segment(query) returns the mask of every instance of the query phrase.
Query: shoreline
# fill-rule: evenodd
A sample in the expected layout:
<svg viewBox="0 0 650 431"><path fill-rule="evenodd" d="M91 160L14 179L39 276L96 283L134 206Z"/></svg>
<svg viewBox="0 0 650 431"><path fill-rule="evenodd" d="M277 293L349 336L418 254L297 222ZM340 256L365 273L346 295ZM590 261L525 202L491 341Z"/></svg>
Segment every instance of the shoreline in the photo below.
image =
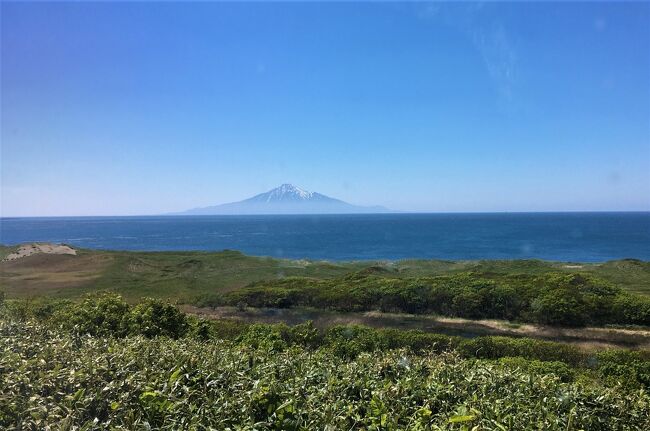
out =
<svg viewBox="0 0 650 431"><path fill-rule="evenodd" d="M520 263L535 262L553 265L562 265L566 269L582 269L586 266L597 266L614 262L636 262L644 264L650 264L650 259L631 257L624 257L598 261L556 260L532 257L510 258L481 258L451 259L432 257L411 257L392 259L376 259L372 258L348 259L336 259L264 255L250 254L240 250L227 248L206 250L198 249L133 249L97 248L76 246L68 242L39 241L22 242L11 244L0 243L0 256L4 255L5 249L17 249L21 247L43 246L50 247L66 247L81 252L129 253L136 254L168 254L207 255L227 253L236 253L247 257L283 261L300 264L331 264L335 265L356 264L368 264L391 265L404 264L410 262L433 262L463 264L468 264L488 262L499 263L515 262Z"/></svg>

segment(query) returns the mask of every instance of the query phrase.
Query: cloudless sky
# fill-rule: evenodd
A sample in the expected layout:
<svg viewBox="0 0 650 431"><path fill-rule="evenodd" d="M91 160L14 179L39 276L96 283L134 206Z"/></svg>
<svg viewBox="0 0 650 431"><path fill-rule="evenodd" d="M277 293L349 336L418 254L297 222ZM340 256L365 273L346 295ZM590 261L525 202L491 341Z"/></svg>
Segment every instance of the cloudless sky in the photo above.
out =
<svg viewBox="0 0 650 431"><path fill-rule="evenodd" d="M355 3L1 3L1 212L2 216L155 214L240 200L287 182L359 205L382 205L401 211L509 211L650 210L650 3Z"/></svg>

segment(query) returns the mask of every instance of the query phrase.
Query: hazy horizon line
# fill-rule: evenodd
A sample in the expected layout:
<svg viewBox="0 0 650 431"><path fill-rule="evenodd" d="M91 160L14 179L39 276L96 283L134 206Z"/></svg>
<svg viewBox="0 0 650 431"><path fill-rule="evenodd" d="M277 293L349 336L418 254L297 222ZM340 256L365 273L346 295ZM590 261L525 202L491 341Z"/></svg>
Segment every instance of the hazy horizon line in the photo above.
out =
<svg viewBox="0 0 650 431"><path fill-rule="evenodd" d="M403 211L391 210L383 212L370 213L292 213L280 214L276 213L256 214L183 214L164 213L162 214L102 215L31 215L9 216L0 215L0 219L19 219L32 218L36 219L59 218L137 218L145 217L184 218L229 217L261 217L306 216L366 216L415 215L472 214L552 214L603 213L603 214L630 213L650 213L650 209L645 209L641 210L539 210L535 211L519 210L479 211Z"/></svg>

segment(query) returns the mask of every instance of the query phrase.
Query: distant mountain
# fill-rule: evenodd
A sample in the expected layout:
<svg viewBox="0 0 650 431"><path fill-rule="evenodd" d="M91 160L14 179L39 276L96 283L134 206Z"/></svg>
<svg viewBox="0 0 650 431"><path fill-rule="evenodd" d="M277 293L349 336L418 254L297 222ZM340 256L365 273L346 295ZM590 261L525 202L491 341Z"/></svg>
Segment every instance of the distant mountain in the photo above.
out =
<svg viewBox="0 0 650 431"><path fill-rule="evenodd" d="M259 214L332 214L355 213L380 213L391 212L386 208L379 206L366 207L353 205L338 199L332 198L322 194L301 189L290 184L284 184L276 188L241 201L213 206L188 210L174 215L236 215Z"/></svg>

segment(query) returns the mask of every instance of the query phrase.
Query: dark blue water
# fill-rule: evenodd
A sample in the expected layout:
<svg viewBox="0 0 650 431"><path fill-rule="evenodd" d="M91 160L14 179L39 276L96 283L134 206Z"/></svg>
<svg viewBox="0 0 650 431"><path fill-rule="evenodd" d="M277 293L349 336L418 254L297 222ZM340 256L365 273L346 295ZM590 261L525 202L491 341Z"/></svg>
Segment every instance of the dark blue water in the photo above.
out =
<svg viewBox="0 0 650 431"><path fill-rule="evenodd" d="M7 245L25 242L48 241L95 249L167 251L174 250L211 250L234 249L248 254L281 257L338 260L426 258L451 259L509 259L536 258L565 261L594 262L623 258L650 260L650 213L555 213L433 214L234 216L10 218L0 219L0 243Z"/></svg>

